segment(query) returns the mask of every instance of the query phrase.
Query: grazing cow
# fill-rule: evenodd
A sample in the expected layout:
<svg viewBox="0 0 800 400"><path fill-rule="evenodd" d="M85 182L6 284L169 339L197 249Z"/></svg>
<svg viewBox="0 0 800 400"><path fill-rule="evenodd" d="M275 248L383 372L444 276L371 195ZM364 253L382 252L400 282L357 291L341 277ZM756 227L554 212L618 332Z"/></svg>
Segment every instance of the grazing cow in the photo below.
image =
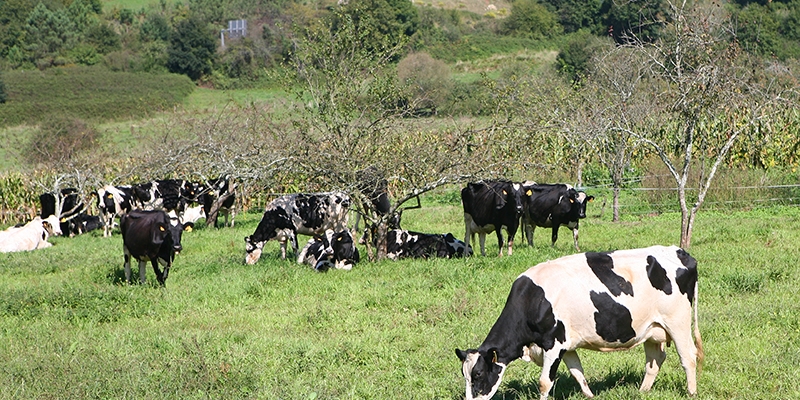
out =
<svg viewBox="0 0 800 400"><path fill-rule="evenodd" d="M523 232L527 237L529 247L533 245L533 236L536 226L543 227L552 227L552 246L554 246L558 236L558 230L560 226L565 226L573 231L574 246L576 250L580 251L578 243L579 220L586 217L586 208L588 203L595 198L575 189L571 185L559 184L533 184L523 186L525 193L524 200L524 210L522 218Z"/></svg>
<svg viewBox="0 0 800 400"><path fill-rule="evenodd" d="M133 199L133 191L131 186L120 186L106 185L95 192L98 202L97 206L104 224L104 237L111 237L115 217L121 216L126 213L132 211Z"/></svg>
<svg viewBox="0 0 800 400"><path fill-rule="evenodd" d="M297 260L300 264L305 263L310 265L317 271L324 272L331 268L350 270L360 259L359 253L356 247L352 236L349 230L335 232L331 229L327 229L323 235L316 235L311 239L307 243L300 253Z"/></svg>
<svg viewBox="0 0 800 400"><path fill-rule="evenodd" d="M269 240L275 238L280 242L282 259L286 258L286 242L290 241L295 255L298 251L297 234L311 235L323 233L326 229L332 229L337 232L346 229L350 199L345 192L330 192L328 193L294 194L282 196L274 200L268 205L262 218L253 235L246 237L246 264L254 264L260 257L264 244Z"/></svg>
<svg viewBox="0 0 800 400"><path fill-rule="evenodd" d="M0 232L0 252L8 252L27 251L44 248L52 246L47 240L51 235L61 235L59 220L55 215L51 215L44 219L37 217L23 226L12 227Z"/></svg>
<svg viewBox="0 0 800 400"><path fill-rule="evenodd" d="M475 246L474 238L475 232L479 235L481 254L485 256L485 240L486 234L495 231L498 239L499 249L499 256L503 256L503 238L501 230L504 226L508 234L508 256L512 255L514 237L519 226L520 216L523 210L522 191L522 184L507 181L482 181L474 183L469 183L461 192L461 196L464 213L465 228L466 232L464 242Z"/></svg>
<svg viewBox="0 0 800 400"><path fill-rule="evenodd" d="M58 199L51 193L44 193L39 196L42 209L40 215L43 220L52 215L56 215L60 222L60 231L65 235L73 236L80 233L77 222L75 220L79 215L85 211L85 206L77 189L73 188L60 189L60 194Z"/></svg>
<svg viewBox="0 0 800 400"><path fill-rule="evenodd" d="M392 229L387 234L387 257L393 260L404 258L428 258L433 257L448 258L459 257L463 256L465 252L470 256L473 250L464 242L455 238L451 233L443 234L429 234L397 229ZM373 239L375 245L377 246L377 239Z"/></svg>
<svg viewBox="0 0 800 400"><path fill-rule="evenodd" d="M86 233L98 229L103 228L105 225L101 217L99 216L95 216L82 213L75 219L78 232L80 234Z"/></svg>
<svg viewBox="0 0 800 400"><path fill-rule="evenodd" d="M183 232L187 225L183 224L175 217L171 217L162 210L152 210L146 211L134 210L121 217L120 226L123 239L125 281L130 284L131 269L130 262L131 257L139 261L139 268L140 282L145 284L146 270L146 262L150 260L158 281L163 287L168 276L175 254L182 250L181 237ZM159 268L159 263L164 266L163 273Z"/></svg>
<svg viewBox="0 0 800 400"><path fill-rule="evenodd" d="M666 356L665 345L672 340L686 374L688 394L696 395L696 367L703 357L697 312L697 262L687 252L675 246L655 246L647 248L600 253L581 253L545 262L531 268L519 276L513 284L505 306L480 348L463 351L456 348L456 354L462 362L462 373L466 379L466 399L489 399L496 393L508 364L518 358L531 359L543 366L539 381L541 399L546 399L553 385L559 363L563 360L587 397L594 397L586 382L576 349L581 348L602 351L625 350L643 343L646 357L645 374L640 390L649 391ZM694 321L694 343L691 331Z"/></svg>
<svg viewBox="0 0 800 400"><path fill-rule="evenodd" d="M147 210L161 209L167 212L174 211L180 216L185 209L187 202L196 200L195 189L195 185L185 180L173 179L167 179L165 180L157 180L132 186L133 196L135 207Z"/></svg>
<svg viewBox="0 0 800 400"><path fill-rule="evenodd" d="M198 184L195 191L198 195L198 198L203 207L206 218L212 219L215 226L217 220L215 216L212 216L215 204L221 200L221 204L217 205L218 213L221 213L225 219L223 226L234 227L235 209L235 185L232 185L228 177L223 177L216 179L208 180L208 187L204 184Z"/></svg>

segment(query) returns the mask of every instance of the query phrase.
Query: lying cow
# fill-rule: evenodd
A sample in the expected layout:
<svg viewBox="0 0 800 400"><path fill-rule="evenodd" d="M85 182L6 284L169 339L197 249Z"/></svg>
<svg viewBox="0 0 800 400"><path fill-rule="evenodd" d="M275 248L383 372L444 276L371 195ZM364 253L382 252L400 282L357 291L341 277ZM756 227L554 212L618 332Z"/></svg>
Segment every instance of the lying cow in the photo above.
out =
<svg viewBox="0 0 800 400"><path fill-rule="evenodd" d="M430 234L397 229L392 229L387 234L387 257L393 260L404 258L428 258L433 257L448 258L459 257L472 254L472 249L464 242L455 238L451 233L443 234Z"/></svg>
<svg viewBox="0 0 800 400"><path fill-rule="evenodd" d="M130 285L131 274L130 261L131 257L139 261L139 268L140 282L145 284L146 276L146 262L150 261L159 283L164 286L174 259L175 254L179 253L182 249L181 239L183 230L188 226L179 222L178 218L169 216L166 212L159 210L144 211L140 210L134 210L122 216L120 224L123 239L124 261L124 266L126 281ZM164 266L163 272L159 269L158 263Z"/></svg>
<svg viewBox="0 0 800 400"><path fill-rule="evenodd" d="M323 235L316 235L311 239L307 243L300 253L297 260L300 264L305 263L310 265L316 270L322 272L326 271L331 268L350 270L360 259L359 253L351 234L347 229L338 233L328 228Z"/></svg>
<svg viewBox="0 0 800 400"><path fill-rule="evenodd" d="M274 239L279 241L281 248L281 258L286 259L286 242L291 242L294 253L298 253L297 234L312 235L321 234L327 230L341 231L346 228L350 203L350 197L345 192L331 192L327 193L293 194L282 196L274 200L267 206L261 221L252 235L245 238L246 248L246 264L254 264L260 258L264 244L269 240Z"/></svg>
<svg viewBox="0 0 800 400"><path fill-rule="evenodd" d="M0 252L4 253L8 252L27 251L44 248L52 246L47 240L51 235L61 235L59 220L55 215L51 215L44 219L37 217L23 226L12 227L0 232Z"/></svg>
<svg viewBox="0 0 800 400"><path fill-rule="evenodd" d="M648 248L601 253L577 254L542 263L529 269L518 277L513 284L504 309L479 349L455 350L462 363L462 373L466 379L466 399L489 399L496 393L508 364L518 358L531 359L543 366L539 381L541 399L546 399L553 385L559 363L563 360L587 397L594 397L586 382L576 348L604 351L624 350L643 343L646 357L645 374L640 390L649 391L666 356L665 345L672 340L686 374L688 394L696 395L696 365L703 359L702 345L697 318L697 265L695 259L678 247L653 246ZM694 321L694 341L691 333Z"/></svg>
<svg viewBox="0 0 800 400"><path fill-rule="evenodd" d="M499 256L503 255L503 244L502 227L506 228L508 236L508 255L512 255L514 237L519 226L520 217L523 211L522 190L522 184L506 181L481 181L474 183L470 183L461 190L461 197L464 213L465 228L466 232L464 242L475 246L474 236L476 232L479 236L481 255L485 256L485 239L487 233L496 232L499 246Z"/></svg>
<svg viewBox="0 0 800 400"><path fill-rule="evenodd" d="M578 243L579 220L585 218L587 204L593 200L594 196L588 196L585 192L574 189L571 185L561 184L527 184L522 187L525 193L524 200L524 211L522 217L523 232L527 239L529 246L533 246L533 235L536 227L552 227L551 245L554 246L558 236L558 229L564 225L573 231L574 246L576 250L580 251Z"/></svg>

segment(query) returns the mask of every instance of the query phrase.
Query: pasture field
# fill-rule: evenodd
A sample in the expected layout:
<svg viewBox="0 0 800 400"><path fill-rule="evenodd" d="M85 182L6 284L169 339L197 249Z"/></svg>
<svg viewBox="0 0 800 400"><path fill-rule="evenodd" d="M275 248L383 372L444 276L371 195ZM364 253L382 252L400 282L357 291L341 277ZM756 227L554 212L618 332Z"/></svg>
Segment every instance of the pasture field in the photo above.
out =
<svg viewBox="0 0 800 400"><path fill-rule="evenodd" d="M155 286L153 271L148 269L148 285L123 285L121 235L105 238L98 232L73 238L55 238L53 247L28 253L0 254L0 399L94 398L181 399L463 399L464 385L454 348L478 347L499 314L514 279L531 265L574 252L570 232L564 228L555 249L549 246L549 234L537 229L535 247L522 244L518 234L513 256L497 258L495 238L487 238L489 256L447 260L362 261L351 271L316 272L291 260L280 261L278 244L269 242L259 263L245 266L243 238L254 231L261 214L241 214L235 228L202 228L183 234L184 250L177 258L164 289ZM698 260L700 280L699 309L706 359L698 378L698 399L800 399L800 307L799 270L800 208L772 207L751 211L701 212L690 252ZM643 395L637 391L644 372L643 349L606 354L580 351L589 384L599 399L686 399L685 378L672 346L652 392ZM585 252L678 243L680 222L678 213L624 218L615 224L590 208L589 217L581 222L581 247ZM459 203L423 201L423 209L406 211L403 222L406 229L463 235L463 220ZM539 367L519 360L510 365L497 399L537 399ZM579 389L562 364L555 387L555 399L583 399Z"/></svg>

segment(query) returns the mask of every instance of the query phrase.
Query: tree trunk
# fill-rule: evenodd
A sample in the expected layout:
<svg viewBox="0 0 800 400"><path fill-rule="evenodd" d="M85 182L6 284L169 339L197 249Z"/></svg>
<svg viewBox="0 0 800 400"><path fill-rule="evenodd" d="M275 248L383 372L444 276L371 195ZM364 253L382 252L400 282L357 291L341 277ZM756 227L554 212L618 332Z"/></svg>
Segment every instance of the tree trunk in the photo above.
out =
<svg viewBox="0 0 800 400"><path fill-rule="evenodd" d="M612 222L619 222L619 201L620 187L615 183L613 188L612 211Z"/></svg>
<svg viewBox="0 0 800 400"><path fill-rule="evenodd" d="M230 191L216 198L212 204L211 209L206 216L206 226L216 227L217 220L219 211L222 205L229 197L233 195L233 192Z"/></svg>

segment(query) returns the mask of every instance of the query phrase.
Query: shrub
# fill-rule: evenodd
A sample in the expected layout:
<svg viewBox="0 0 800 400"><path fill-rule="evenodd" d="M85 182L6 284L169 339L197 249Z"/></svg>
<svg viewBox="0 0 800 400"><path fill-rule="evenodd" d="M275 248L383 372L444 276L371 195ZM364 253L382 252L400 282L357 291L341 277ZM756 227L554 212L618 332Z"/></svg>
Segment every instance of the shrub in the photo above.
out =
<svg viewBox="0 0 800 400"><path fill-rule="evenodd" d="M505 31L509 34L517 35L537 39L552 37L562 33L562 28L555 15L548 10L544 5L535 0L518 0L513 3L511 13L505 22Z"/></svg>
<svg viewBox="0 0 800 400"><path fill-rule="evenodd" d="M27 161L33 165L37 164L54 165L77 158L79 154L92 149L97 142L98 136L97 130L82 120L76 118L62 117L48 118L31 137L28 149L24 155Z"/></svg>
<svg viewBox="0 0 800 400"><path fill-rule="evenodd" d="M416 107L417 111L427 114L436 114L437 110L443 106L445 102L451 95L453 84L449 67L442 61L434 59L426 53L420 52L410 54L400 61L397 67L398 77L401 85L405 86L412 97L411 101Z"/></svg>
<svg viewBox="0 0 800 400"><path fill-rule="evenodd" d="M1 104L5 103L7 99L7 95L4 82L2 76L0 76L0 104Z"/></svg>

